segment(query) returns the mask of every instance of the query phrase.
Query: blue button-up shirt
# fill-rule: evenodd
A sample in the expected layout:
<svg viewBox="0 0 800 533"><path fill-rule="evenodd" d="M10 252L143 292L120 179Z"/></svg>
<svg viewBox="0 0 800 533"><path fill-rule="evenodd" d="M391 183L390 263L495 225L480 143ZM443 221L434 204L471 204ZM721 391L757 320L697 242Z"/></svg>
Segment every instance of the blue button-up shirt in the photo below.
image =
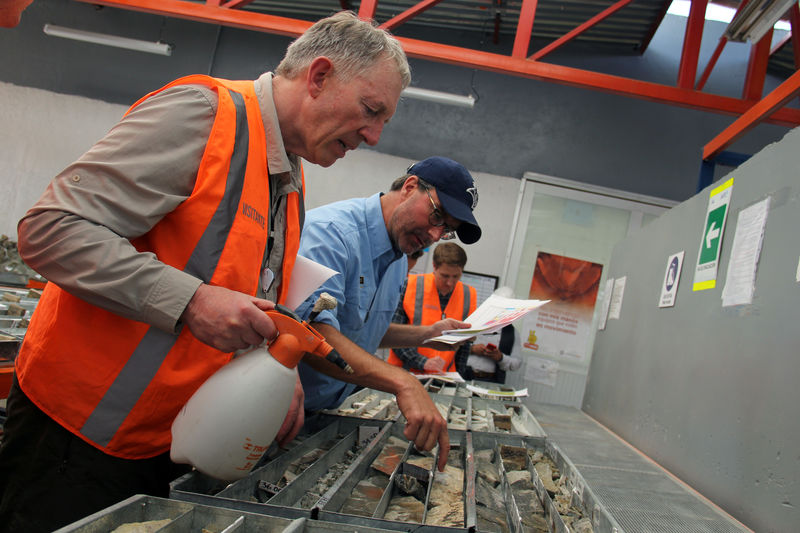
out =
<svg viewBox="0 0 800 533"><path fill-rule="evenodd" d="M368 198L358 198L334 203L307 211L298 254L340 272L328 280L296 310L303 319L307 319L320 293L327 292L338 301L336 309L322 311L315 320L332 326L368 353L374 354L388 328L400 298L402 288L407 276L407 262L404 255L393 247L386 228L380 204L380 193ZM298 368L305 393L305 409L312 410L336 408L354 390L355 385L346 383L317 372L301 362Z"/></svg>

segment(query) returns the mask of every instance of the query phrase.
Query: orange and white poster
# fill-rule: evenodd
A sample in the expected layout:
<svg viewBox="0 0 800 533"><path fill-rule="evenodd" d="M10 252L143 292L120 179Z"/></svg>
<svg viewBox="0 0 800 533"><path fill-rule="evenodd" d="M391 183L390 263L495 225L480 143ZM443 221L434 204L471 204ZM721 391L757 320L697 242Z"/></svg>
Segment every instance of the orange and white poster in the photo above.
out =
<svg viewBox="0 0 800 533"><path fill-rule="evenodd" d="M539 251L529 292L529 299L550 300L548 304L531 312L525 319L523 344L525 348L541 354L560 357L577 362L587 360L588 343L590 338L594 308L597 298L603 265L584 260Z"/></svg>

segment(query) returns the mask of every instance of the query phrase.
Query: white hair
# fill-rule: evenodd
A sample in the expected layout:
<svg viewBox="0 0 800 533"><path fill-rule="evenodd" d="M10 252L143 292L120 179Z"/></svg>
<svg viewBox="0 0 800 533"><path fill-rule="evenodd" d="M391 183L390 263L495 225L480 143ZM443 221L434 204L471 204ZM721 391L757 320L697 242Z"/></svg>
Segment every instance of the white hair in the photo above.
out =
<svg viewBox="0 0 800 533"><path fill-rule="evenodd" d="M316 57L324 56L330 59L339 78L346 81L369 69L379 61L385 59L393 60L402 81L403 90L410 84L411 76L407 58L399 42L386 31L375 26L373 22L363 21L350 11L341 11L314 24L288 47L286 54L275 70L276 74L292 80L309 66Z"/></svg>

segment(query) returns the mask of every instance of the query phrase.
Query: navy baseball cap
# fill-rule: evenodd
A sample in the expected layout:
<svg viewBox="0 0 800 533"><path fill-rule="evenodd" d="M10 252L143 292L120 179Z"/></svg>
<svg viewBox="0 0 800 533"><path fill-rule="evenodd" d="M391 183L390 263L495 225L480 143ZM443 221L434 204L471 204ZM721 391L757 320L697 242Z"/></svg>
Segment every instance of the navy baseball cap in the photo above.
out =
<svg viewBox="0 0 800 533"><path fill-rule="evenodd" d="M482 232L473 214L474 209L478 202L478 192L472 177L465 167L453 160L439 156L434 156L414 164L407 169L407 174L415 175L435 187L440 201L445 212L461 222L456 232L460 240L467 245L479 241Z"/></svg>

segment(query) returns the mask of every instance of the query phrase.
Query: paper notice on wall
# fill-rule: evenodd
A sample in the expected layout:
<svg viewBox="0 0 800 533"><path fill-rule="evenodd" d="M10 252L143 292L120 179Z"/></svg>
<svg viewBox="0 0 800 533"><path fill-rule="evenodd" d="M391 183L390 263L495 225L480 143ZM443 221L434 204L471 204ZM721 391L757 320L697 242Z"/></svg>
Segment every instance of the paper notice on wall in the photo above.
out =
<svg viewBox="0 0 800 533"><path fill-rule="evenodd" d="M604 330L606 326L609 310L614 282L614 278L606 279L605 289L604 287L603 296L598 323L598 330Z"/></svg>
<svg viewBox="0 0 800 533"><path fill-rule="evenodd" d="M626 277L622 277L614 280L614 283L611 296L608 315L608 319L619 319L621 311L626 281Z"/></svg>
<svg viewBox="0 0 800 533"><path fill-rule="evenodd" d="M529 291L529 298L550 301L546 306L533 310L526 318L524 331L528 332L522 346L539 354L569 359L573 362L588 361L590 345L593 331L593 316L603 270L602 264L587 260L541 251L537 255L536 263Z"/></svg>
<svg viewBox="0 0 800 533"><path fill-rule="evenodd" d="M723 307L748 304L752 303L757 266L763 241L764 232L770 201L768 197L763 200L742 210L738 217L724 288L722 292L722 303Z"/></svg>
<svg viewBox="0 0 800 533"><path fill-rule="evenodd" d="M533 357L529 357L526 367L525 375L526 381L542 384L555 388L559 367L559 363L548 359Z"/></svg>

